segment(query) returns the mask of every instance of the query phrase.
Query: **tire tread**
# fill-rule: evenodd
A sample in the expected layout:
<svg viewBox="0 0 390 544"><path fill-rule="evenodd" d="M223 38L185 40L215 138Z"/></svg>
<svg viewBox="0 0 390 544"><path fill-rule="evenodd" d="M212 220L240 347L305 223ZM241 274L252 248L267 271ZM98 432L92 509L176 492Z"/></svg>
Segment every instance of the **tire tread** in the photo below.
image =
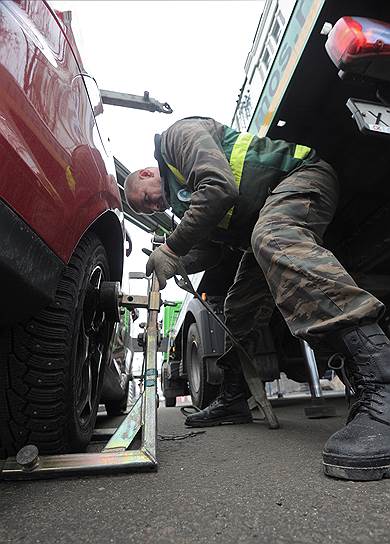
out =
<svg viewBox="0 0 390 544"><path fill-rule="evenodd" d="M0 331L0 458L15 454L25 443L36 443L41 453L62 453L71 450L66 413L68 409L71 359L73 330L74 315L84 271L92 250L96 252L99 245L105 257L104 249L96 235L88 233L80 242L74 252L69 264L65 267L58 285L55 300L37 315L24 323L5 328Z"/></svg>

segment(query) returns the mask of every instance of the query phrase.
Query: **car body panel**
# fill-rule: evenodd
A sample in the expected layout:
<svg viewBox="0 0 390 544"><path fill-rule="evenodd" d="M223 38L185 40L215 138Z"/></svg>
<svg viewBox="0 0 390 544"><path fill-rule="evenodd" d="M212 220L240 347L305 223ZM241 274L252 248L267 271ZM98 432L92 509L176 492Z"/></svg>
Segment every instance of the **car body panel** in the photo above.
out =
<svg viewBox="0 0 390 544"><path fill-rule="evenodd" d="M121 204L113 160L103 142L95 118L104 110L96 92L94 105L88 95L85 80L87 76L81 72L82 68L74 55L75 45L70 46L72 35L69 27L70 39L66 37L66 24L58 19L45 2L7 1L0 3L0 153L1 157L0 198L22 218L60 259L67 262L83 233L107 210L113 210L118 214ZM96 83L89 77L87 87Z"/></svg>

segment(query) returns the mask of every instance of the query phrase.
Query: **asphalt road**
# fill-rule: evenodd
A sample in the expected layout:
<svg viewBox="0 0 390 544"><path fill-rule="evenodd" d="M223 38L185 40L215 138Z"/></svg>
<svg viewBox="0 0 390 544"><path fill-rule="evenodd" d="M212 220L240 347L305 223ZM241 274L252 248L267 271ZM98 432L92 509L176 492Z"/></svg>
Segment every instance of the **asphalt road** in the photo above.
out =
<svg viewBox="0 0 390 544"><path fill-rule="evenodd" d="M331 543L344 544L388 543L390 539L390 480L364 483L340 481L324 477L321 466L321 450L326 438L343 424L345 416L344 401L337 401L338 417L320 420L307 420L303 413L302 405L286 406L276 409L283 428L271 431L261 422L248 425L208 428L205 434L179 441L159 441L159 472L28 482L0 482L0 543L140 543L144 544L241 543ZM159 408L159 434L184 433L183 417L177 409Z"/></svg>

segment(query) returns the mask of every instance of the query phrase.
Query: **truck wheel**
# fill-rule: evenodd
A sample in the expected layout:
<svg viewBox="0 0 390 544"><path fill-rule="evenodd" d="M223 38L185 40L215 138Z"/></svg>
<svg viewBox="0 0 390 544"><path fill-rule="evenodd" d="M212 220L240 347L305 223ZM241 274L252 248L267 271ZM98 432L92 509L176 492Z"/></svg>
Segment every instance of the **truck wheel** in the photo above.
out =
<svg viewBox="0 0 390 544"><path fill-rule="evenodd" d="M3 329L0 333L0 456L14 454L25 444L35 444L41 453L59 453L83 450L89 442L94 428L105 365L110 349L110 342L113 326L96 306L94 291L101 281L109 278L109 268L105 250L96 234L87 234L78 245L68 265L64 269L58 285L55 300L43 310L28 321Z"/></svg>
<svg viewBox="0 0 390 544"><path fill-rule="evenodd" d="M192 403L199 408L202 409L209 405L216 397L220 388L207 382L207 377L206 364L203 358L204 352L198 328L196 323L192 323L189 327L187 337L185 356L185 361L187 372Z"/></svg>

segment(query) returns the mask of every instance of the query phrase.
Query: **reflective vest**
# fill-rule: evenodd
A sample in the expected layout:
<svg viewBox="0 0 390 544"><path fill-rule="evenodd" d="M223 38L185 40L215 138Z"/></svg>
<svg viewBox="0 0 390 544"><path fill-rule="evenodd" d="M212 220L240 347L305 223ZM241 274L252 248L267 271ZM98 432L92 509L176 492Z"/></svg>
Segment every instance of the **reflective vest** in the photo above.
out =
<svg viewBox="0 0 390 544"><path fill-rule="evenodd" d="M245 218L259 212L267 197L270 189L274 188L281 180L304 163L311 162L315 157L315 151L306 146L294 144L279 140L272 140L268 138L261 138L249 133L240 133L225 125L224 135L221 145L231 168L236 183L239 189L240 197L236 205L228 211L218 226L223 229L240 228L241 223L246 222ZM181 218L190 205L191 197L191 192L182 173L163 156L165 163L168 168L165 181L168 186L170 203L174 214Z"/></svg>

